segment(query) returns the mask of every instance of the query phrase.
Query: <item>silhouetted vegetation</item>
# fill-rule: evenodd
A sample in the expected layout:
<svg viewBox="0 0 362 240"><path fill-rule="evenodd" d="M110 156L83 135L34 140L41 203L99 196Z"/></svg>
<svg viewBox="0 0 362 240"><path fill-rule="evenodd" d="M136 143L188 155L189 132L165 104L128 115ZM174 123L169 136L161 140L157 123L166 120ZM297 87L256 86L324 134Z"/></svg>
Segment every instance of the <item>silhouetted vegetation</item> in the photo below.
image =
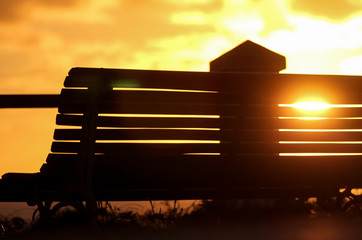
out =
<svg viewBox="0 0 362 240"><path fill-rule="evenodd" d="M129 211L123 211L109 204L101 205L97 218L97 227L91 226L88 218L85 214L66 207L60 211L47 222L39 222L29 223L20 218L0 218L1 240L22 239L141 239L182 239L189 238L194 239L199 238L218 239L222 237L228 239L235 237L244 237L248 239L260 239L260 237L268 237L268 239L308 239L315 236L352 239L362 235L360 227L362 223L362 215L359 208L355 207L345 212L334 210L326 210L314 201L280 199L278 200L226 200L204 201L200 204L185 209L178 207L172 202L165 202L166 209L157 209L153 207L142 214Z"/></svg>

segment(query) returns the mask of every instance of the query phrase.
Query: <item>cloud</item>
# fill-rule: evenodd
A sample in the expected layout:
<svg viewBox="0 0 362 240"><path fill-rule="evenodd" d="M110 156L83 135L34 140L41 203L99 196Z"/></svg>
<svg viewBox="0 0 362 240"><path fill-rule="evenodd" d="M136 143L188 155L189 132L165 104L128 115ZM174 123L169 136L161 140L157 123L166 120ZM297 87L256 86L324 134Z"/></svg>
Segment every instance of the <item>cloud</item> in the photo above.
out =
<svg viewBox="0 0 362 240"><path fill-rule="evenodd" d="M9 23L16 22L20 20L25 19L30 16L33 10L39 8L49 8L53 9L60 8L70 8L83 1L83 0L38 0L0 0L0 23Z"/></svg>
<svg viewBox="0 0 362 240"><path fill-rule="evenodd" d="M362 11L362 0L316 0L291 0L290 4L291 10L297 12L305 14L319 17L326 18L333 21L341 21L351 17L357 14Z"/></svg>
<svg viewBox="0 0 362 240"><path fill-rule="evenodd" d="M288 18L293 26L294 30L275 30L266 38L270 44L277 50L292 51L315 50L323 49L327 50L340 49L355 49L361 46L362 38L362 17L356 17L342 23L333 23L329 21L317 19L313 19L303 16L295 16Z"/></svg>
<svg viewBox="0 0 362 240"><path fill-rule="evenodd" d="M187 0L183 1L171 0L125 0L121 1L115 0L57 0L53 1L43 0L15 0L6 2L0 0L10 12L36 11L28 19L15 26L3 26L0 36L0 61L4 63L0 70L0 76L3 80L0 85L3 92L15 92L17 87L30 78L40 84L32 84L27 91L45 92L50 90L56 92L68 69L75 66L161 69L178 70L207 70L209 61L247 39L253 40L283 54L292 54L302 50L340 48L345 47L354 48L360 45L362 35L357 33L361 27L359 18L347 24L337 25L324 20L317 20L303 16L293 17L284 0ZM327 40L335 38L335 42Z"/></svg>

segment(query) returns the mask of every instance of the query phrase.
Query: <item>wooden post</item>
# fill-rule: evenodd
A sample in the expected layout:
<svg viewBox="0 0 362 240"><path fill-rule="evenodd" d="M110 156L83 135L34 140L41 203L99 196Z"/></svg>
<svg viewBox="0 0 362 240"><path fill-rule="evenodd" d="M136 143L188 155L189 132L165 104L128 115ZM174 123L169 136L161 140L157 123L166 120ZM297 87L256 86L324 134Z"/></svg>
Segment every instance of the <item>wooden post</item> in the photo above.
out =
<svg viewBox="0 0 362 240"><path fill-rule="evenodd" d="M89 214L93 221L95 221L95 217L97 213L97 205L93 190L93 177L95 162L96 130L97 132L97 121L99 109L100 96L102 95L102 91L104 90L101 78L96 78L94 83L88 87L89 95L88 105L86 106L84 114L84 124L82 127L83 133L81 137L81 141L80 160L78 168L80 179L80 185L84 196L86 201L86 207Z"/></svg>
<svg viewBox="0 0 362 240"><path fill-rule="evenodd" d="M286 61L285 57L266 48L253 42L248 40L210 62L210 72L240 72L244 73L248 72L253 73L259 73L263 72L268 73L278 73L286 67ZM221 155L225 164L226 171L230 168L234 168L234 164L241 164L235 161L236 157L235 149L240 149L240 143L243 141L247 142L249 140L245 138L245 134L241 134L243 130L249 128L244 124L251 121L244 121L247 112L252 100L256 96L244 96L239 99L234 99L234 102L239 102L240 106L236 116L229 116L223 115L223 109L221 109L220 123L221 127L220 135L221 147ZM223 96L228 96L228 100L221 97L220 101L230 101L230 97L238 97L238 89L234 89L232 93L231 92L223 93ZM230 130L228 124L232 121L232 126L237 127ZM228 182L232 183L234 179L228 179ZM225 177L230 177L226 172ZM229 134L225 133L228 128ZM246 79L240 79L241 81ZM224 84L228 84L226 81Z"/></svg>
<svg viewBox="0 0 362 240"><path fill-rule="evenodd" d="M282 70L286 69L286 61L285 57L251 41L248 40L227 52L215 59L210 62L210 72L258 72L277 73Z"/></svg>

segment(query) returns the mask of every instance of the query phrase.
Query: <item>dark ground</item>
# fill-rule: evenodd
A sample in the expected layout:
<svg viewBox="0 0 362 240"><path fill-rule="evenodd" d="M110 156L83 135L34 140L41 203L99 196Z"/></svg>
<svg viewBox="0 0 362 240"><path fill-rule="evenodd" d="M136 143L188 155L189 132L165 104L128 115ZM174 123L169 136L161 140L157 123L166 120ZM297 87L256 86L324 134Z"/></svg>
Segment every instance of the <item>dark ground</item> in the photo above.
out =
<svg viewBox="0 0 362 240"><path fill-rule="evenodd" d="M294 201L281 201L271 202L265 201L221 202L205 202L191 211L171 207L165 212L159 212L149 211L142 215L129 212L121 212L116 209L108 208L98 217L98 227L92 227L84 216L71 210L64 211L47 223L27 223L19 218L8 219L0 218L1 240L34 239L40 240L45 239L100 239L104 240L113 239L211 239L306 239L310 240L345 239L362 239L362 214L358 207L345 212L334 209L324 209L314 203L305 203L293 200Z"/></svg>

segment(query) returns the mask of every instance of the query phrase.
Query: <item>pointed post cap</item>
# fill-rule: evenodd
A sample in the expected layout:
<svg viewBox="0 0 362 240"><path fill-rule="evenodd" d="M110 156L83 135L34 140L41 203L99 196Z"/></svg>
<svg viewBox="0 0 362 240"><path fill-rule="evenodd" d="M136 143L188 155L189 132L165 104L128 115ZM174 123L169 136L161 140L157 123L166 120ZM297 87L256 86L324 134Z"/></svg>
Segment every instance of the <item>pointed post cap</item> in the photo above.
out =
<svg viewBox="0 0 362 240"><path fill-rule="evenodd" d="M246 41L227 52L210 62L210 72L220 71L223 72L262 72L277 73L282 70L286 69L286 59L284 56L270 50L264 47L249 40Z"/></svg>

